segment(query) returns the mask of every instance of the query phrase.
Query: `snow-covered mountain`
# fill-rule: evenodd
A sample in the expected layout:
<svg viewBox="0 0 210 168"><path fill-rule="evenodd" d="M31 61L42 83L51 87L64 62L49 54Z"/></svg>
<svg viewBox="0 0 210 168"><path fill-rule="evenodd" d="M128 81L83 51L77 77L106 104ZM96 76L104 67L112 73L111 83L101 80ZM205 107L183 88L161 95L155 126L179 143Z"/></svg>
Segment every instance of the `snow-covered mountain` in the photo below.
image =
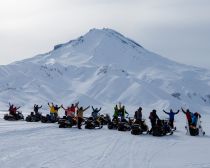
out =
<svg viewBox="0 0 210 168"><path fill-rule="evenodd" d="M189 107L194 110L207 111L210 109L210 72L207 70L174 62L154 53L150 52L134 41L111 29L92 29L86 34L76 39L63 44L56 45L53 50L48 53L39 55L35 57L0 67L0 104L2 108L6 108L9 101L16 104L29 108L35 103L44 104L48 102L53 102L67 105L78 100L85 105L99 105L111 110L112 106L119 101L128 106L128 110L132 111L138 106L142 106L148 109L156 108L161 109L169 107L176 108L183 106Z"/></svg>

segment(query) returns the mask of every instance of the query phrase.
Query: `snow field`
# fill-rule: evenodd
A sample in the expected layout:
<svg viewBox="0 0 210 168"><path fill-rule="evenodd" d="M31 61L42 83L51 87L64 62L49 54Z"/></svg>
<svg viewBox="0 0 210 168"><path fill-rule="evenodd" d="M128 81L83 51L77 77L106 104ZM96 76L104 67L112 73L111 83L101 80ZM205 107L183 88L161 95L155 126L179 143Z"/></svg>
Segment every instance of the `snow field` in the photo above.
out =
<svg viewBox="0 0 210 168"><path fill-rule="evenodd" d="M154 137L150 135L143 135L135 136L130 134L130 132L121 132L114 130L108 130L106 126L99 130L88 130L84 129L80 130L76 128L59 129L57 124L29 123L22 121L17 121L11 122L0 119L0 159L1 167L17 168L25 168L29 167L38 168L74 168L78 167L83 168L89 167L98 168L108 168L112 167L117 168L125 167L132 168L136 167L149 168L173 168L177 167L182 168L188 167L193 168L206 168L210 167L209 155L210 153L210 140L209 133L210 124L207 119L209 116L202 117L204 118L203 126L207 135L203 137L197 137L187 136L184 128L185 124L185 119L183 114L179 114L176 121L177 130L172 136L158 137Z"/></svg>

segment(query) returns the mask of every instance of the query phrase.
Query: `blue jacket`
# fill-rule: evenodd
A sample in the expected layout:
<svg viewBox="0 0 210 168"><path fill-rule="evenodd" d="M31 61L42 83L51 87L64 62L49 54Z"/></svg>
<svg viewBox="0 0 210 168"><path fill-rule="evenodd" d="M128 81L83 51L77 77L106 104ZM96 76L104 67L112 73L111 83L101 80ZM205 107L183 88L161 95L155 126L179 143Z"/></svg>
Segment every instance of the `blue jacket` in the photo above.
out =
<svg viewBox="0 0 210 168"><path fill-rule="evenodd" d="M166 112L164 109L163 112L169 115L169 120L174 121L174 116L179 113L179 109L176 113L171 110L170 112Z"/></svg>
<svg viewBox="0 0 210 168"><path fill-rule="evenodd" d="M192 117L192 124L196 126L198 118L194 115Z"/></svg>
<svg viewBox="0 0 210 168"><path fill-rule="evenodd" d="M101 107L100 109L94 108L92 105L92 111L93 109L92 114L92 116L95 120L97 118L98 114L101 110Z"/></svg>

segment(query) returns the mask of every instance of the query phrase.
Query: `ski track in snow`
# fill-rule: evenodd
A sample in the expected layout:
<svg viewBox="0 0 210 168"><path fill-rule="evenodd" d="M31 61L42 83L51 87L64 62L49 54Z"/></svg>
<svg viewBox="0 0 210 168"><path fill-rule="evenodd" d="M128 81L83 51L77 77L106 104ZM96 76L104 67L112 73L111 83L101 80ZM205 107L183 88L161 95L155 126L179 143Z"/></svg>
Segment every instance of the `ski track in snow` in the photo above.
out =
<svg viewBox="0 0 210 168"><path fill-rule="evenodd" d="M23 121L14 122L10 122L0 119L0 167L4 168L8 167L9 168L60 168L84 168L88 167L97 168L120 168L125 167L132 168L136 167L149 168L173 168L177 167L182 168L210 168L210 163L208 160L210 153L210 138L208 134L204 137L192 137L185 135L184 124L178 123L179 126L177 131L171 136L159 137L155 137L148 135L133 136L128 132L121 132L114 130L109 130L105 127L99 130L88 130L84 129L80 130L76 128L66 129L59 129L57 124L28 123ZM205 127L210 128L206 121Z"/></svg>

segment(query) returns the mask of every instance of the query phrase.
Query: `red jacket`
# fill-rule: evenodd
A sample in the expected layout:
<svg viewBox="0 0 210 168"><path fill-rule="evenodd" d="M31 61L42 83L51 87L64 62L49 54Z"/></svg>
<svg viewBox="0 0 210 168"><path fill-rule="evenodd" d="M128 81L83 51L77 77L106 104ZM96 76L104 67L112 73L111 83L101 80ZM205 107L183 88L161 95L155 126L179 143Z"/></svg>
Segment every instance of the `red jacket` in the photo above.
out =
<svg viewBox="0 0 210 168"><path fill-rule="evenodd" d="M191 122L192 118L190 112L186 112L186 116L188 121Z"/></svg>
<svg viewBox="0 0 210 168"><path fill-rule="evenodd" d="M9 111L11 115L15 115L17 111L17 107L10 107Z"/></svg>
<svg viewBox="0 0 210 168"><path fill-rule="evenodd" d="M67 108L66 112L67 116L74 117L75 117L76 107L74 106L69 107L71 108Z"/></svg>
<svg viewBox="0 0 210 168"><path fill-rule="evenodd" d="M182 109L183 113L185 114L187 119L190 124L192 120L191 112L188 110L186 111Z"/></svg>

